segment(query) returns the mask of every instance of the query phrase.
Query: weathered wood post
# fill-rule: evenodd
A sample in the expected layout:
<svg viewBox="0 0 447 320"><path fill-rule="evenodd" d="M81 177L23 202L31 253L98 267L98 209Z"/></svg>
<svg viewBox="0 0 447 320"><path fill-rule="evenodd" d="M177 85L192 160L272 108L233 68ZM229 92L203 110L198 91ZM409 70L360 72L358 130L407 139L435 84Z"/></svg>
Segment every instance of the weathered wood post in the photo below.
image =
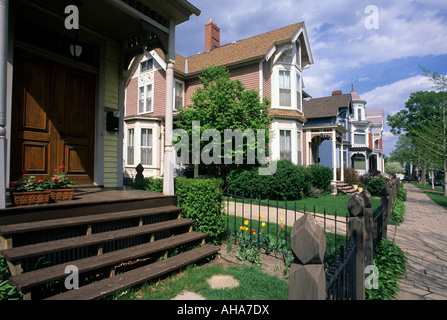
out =
<svg viewBox="0 0 447 320"><path fill-rule="evenodd" d="M349 214L348 229L349 237L355 236L356 246L356 300L365 300L365 234L366 236L365 227L365 223L364 219L365 211L365 206L363 197L359 194L354 194L350 199L348 203L348 210Z"/></svg>
<svg viewBox="0 0 447 320"><path fill-rule="evenodd" d="M144 179L144 175L143 174L144 168L140 162L135 169L137 173L136 172L135 180L135 184L138 185L139 183L143 183Z"/></svg>
<svg viewBox="0 0 447 320"><path fill-rule="evenodd" d="M363 197L365 210L364 211L365 235L365 262L366 266L373 264L373 220L372 203L372 199L371 194L368 190L364 190L360 195Z"/></svg>
<svg viewBox="0 0 447 320"><path fill-rule="evenodd" d="M392 212L393 201L392 200L392 182L388 181L385 186L382 187L381 197L381 201L384 209L383 217L382 234L382 238L386 238L387 236L387 231L388 219L391 218Z"/></svg>
<svg viewBox="0 0 447 320"><path fill-rule="evenodd" d="M326 297L326 275L324 269L324 256L326 248L326 236L324 231L312 215L307 214L298 219L294 225L291 234L291 248L295 258L290 270L289 287L289 300L324 300Z"/></svg>

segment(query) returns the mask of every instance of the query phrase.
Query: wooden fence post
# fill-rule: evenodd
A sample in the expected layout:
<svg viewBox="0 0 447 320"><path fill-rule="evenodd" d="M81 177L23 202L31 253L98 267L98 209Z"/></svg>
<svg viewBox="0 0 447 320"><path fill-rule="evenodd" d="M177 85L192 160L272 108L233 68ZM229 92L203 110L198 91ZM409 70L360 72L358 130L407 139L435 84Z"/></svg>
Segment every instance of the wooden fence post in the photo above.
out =
<svg viewBox="0 0 447 320"><path fill-rule="evenodd" d="M324 270L324 256L326 248L326 236L324 231L312 215L307 214L298 219L294 224L291 234L291 248L295 258L290 270L289 287L289 300L324 300L326 297L326 274Z"/></svg>
<svg viewBox="0 0 447 320"><path fill-rule="evenodd" d="M371 194L368 190L364 190L360 195L363 197L365 210L364 211L365 235L365 262L366 266L373 264L373 220L372 203L372 199Z"/></svg>
<svg viewBox="0 0 447 320"><path fill-rule="evenodd" d="M358 300L365 300L365 234L366 236L365 227L365 223L364 219L365 211L365 205L363 197L359 194L354 194L350 199L348 203L348 209L349 215L348 228L349 238L355 234L356 248L356 298Z"/></svg>
<svg viewBox="0 0 447 320"><path fill-rule="evenodd" d="M392 212L393 201L392 196L392 182L388 181L385 186L382 187L382 193L381 200L384 210L383 217L382 234L382 238L386 238L387 236L387 231L388 219L391 218Z"/></svg>

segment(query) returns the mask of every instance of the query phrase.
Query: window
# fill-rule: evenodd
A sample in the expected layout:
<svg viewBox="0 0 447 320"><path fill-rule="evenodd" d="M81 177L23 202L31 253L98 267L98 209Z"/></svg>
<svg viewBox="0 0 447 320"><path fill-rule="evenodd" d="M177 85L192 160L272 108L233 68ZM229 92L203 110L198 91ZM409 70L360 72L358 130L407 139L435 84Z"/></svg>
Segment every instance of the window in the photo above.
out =
<svg viewBox="0 0 447 320"><path fill-rule="evenodd" d="M291 160L291 131L289 130L280 130L280 160Z"/></svg>
<svg viewBox="0 0 447 320"><path fill-rule="evenodd" d="M144 72L152 69L153 67L153 60L152 58L141 62L140 65L140 72Z"/></svg>
<svg viewBox="0 0 447 320"><path fill-rule="evenodd" d="M301 82L300 75L298 74L296 74L296 86L297 104L297 109L301 111L302 109L302 105L301 88Z"/></svg>
<svg viewBox="0 0 447 320"><path fill-rule="evenodd" d="M153 136L152 129L141 129L141 146L140 150L141 156L141 164L149 166L152 165L153 161Z"/></svg>
<svg viewBox="0 0 447 320"><path fill-rule="evenodd" d="M366 170L366 163L365 156L363 155L358 154L353 156L353 168L356 170Z"/></svg>
<svg viewBox="0 0 447 320"><path fill-rule="evenodd" d="M355 131L354 136L354 144L366 144L366 135L364 131L358 130L359 131Z"/></svg>
<svg viewBox="0 0 447 320"><path fill-rule="evenodd" d="M134 165L134 129L128 129L127 149L127 165Z"/></svg>
<svg viewBox="0 0 447 320"><path fill-rule="evenodd" d="M152 111L152 84L148 84L139 88L139 113L153 112Z"/></svg>
<svg viewBox="0 0 447 320"><path fill-rule="evenodd" d="M184 84L180 82L176 81L175 82L175 94L174 109L177 110L181 109L184 105Z"/></svg>
<svg viewBox="0 0 447 320"><path fill-rule="evenodd" d="M298 141L297 139L297 144L298 156L297 163L298 165L302 165L302 161L301 160L302 156L301 139L301 132L298 132L297 137Z"/></svg>
<svg viewBox="0 0 447 320"><path fill-rule="evenodd" d="M291 105L291 86L290 71L283 70L279 70L279 102L280 106L286 106L290 107Z"/></svg>
<svg viewBox="0 0 447 320"><path fill-rule="evenodd" d="M358 119L356 120L361 121L362 119L362 111L359 107L358 112Z"/></svg>
<svg viewBox="0 0 447 320"><path fill-rule="evenodd" d="M378 139L374 141L374 147L375 149L379 149L379 139Z"/></svg>

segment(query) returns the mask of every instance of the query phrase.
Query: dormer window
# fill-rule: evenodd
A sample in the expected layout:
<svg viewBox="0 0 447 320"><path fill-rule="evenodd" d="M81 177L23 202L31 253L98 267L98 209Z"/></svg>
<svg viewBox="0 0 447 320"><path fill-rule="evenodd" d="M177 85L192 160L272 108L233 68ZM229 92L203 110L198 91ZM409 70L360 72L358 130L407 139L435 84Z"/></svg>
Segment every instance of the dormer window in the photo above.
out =
<svg viewBox="0 0 447 320"><path fill-rule="evenodd" d="M140 64L140 72L144 72L152 69L153 67L153 60L151 57L150 59L143 61Z"/></svg>

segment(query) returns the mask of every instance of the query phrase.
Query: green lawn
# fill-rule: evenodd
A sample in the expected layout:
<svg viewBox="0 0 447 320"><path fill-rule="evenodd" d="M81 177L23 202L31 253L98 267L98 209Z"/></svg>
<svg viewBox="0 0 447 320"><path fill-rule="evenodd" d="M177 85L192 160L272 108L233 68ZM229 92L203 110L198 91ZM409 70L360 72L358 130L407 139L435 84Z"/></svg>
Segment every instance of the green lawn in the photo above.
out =
<svg viewBox="0 0 447 320"><path fill-rule="evenodd" d="M435 191L443 193L444 191L442 187L440 186L435 186L433 190L431 184L424 184L416 182L411 182L412 184L422 190L426 190Z"/></svg>
<svg viewBox="0 0 447 320"><path fill-rule="evenodd" d="M187 267L185 272L175 275L163 280L159 280L144 284L140 287L131 289L124 294L117 294L117 300L170 300L183 291L191 291L200 294L208 300L288 300L288 281L276 276L269 275L263 272L261 268L249 265L233 266L226 268L216 264L207 266L197 267ZM211 289L206 280L217 274L232 276L240 282L239 287L220 289Z"/></svg>
<svg viewBox="0 0 447 320"><path fill-rule="evenodd" d="M294 201L287 201L287 208L291 210L295 210L295 202L297 211L302 211L306 208L306 212L310 212L323 213L325 212L330 215L334 215L335 213L339 216L348 216L348 203L351 195L326 195L319 198L304 198L300 200ZM376 210L380 205L380 197L372 197L372 211ZM281 209L286 207L286 201L278 201L278 205ZM274 207L276 206L276 200L269 200L269 206ZM261 205L267 205L267 200L261 200ZM253 200L253 204L258 204L258 200ZM246 198L245 202L248 203L251 201Z"/></svg>

